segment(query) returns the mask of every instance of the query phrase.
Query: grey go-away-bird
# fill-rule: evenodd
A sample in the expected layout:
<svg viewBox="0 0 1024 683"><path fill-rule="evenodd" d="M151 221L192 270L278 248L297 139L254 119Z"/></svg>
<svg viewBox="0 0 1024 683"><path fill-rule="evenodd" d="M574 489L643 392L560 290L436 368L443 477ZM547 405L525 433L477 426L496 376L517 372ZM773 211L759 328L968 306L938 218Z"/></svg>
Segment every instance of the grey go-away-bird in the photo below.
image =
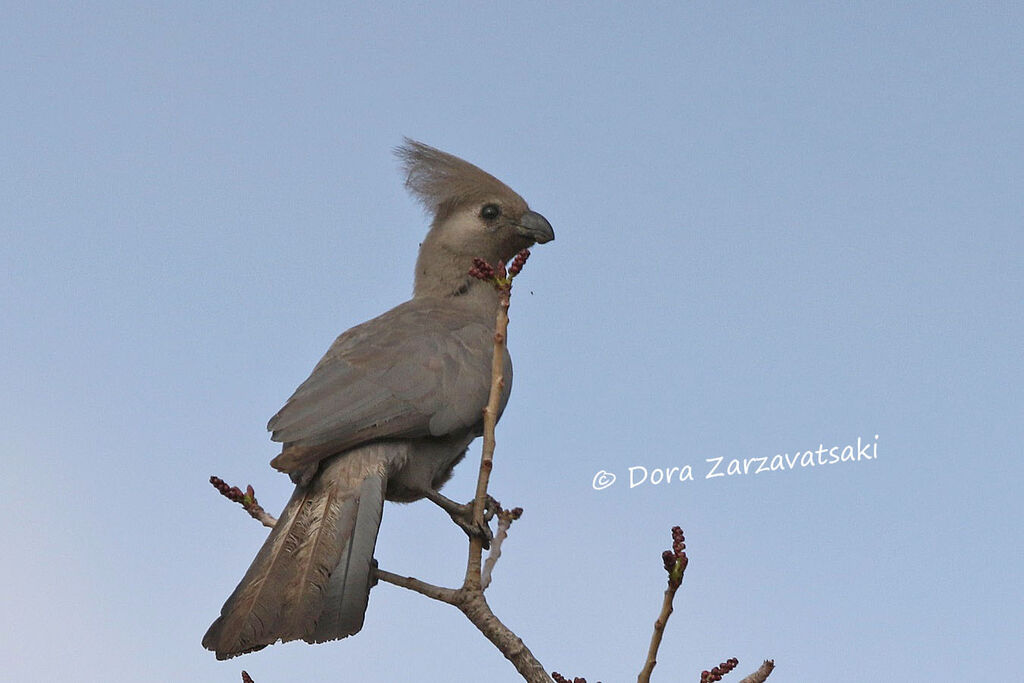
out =
<svg viewBox="0 0 1024 683"><path fill-rule="evenodd" d="M418 251L412 299L340 335L312 371L268 425L273 440L283 445L272 466L291 475L297 486L278 521L242 579L203 638L203 646L223 659L257 650L275 642L300 639L317 644L359 632L375 576L373 556L384 500L406 502L427 498L441 506L470 533L489 533L472 525L467 506L458 505L438 492L475 437L482 433L482 412L489 396L495 318L499 294L491 284L469 276L475 256L492 263L510 260L519 250L554 239L551 224L505 184L470 163L408 138L396 151L404 166L407 187L433 215L432 224ZM506 353L503 410L511 387L511 360Z"/></svg>

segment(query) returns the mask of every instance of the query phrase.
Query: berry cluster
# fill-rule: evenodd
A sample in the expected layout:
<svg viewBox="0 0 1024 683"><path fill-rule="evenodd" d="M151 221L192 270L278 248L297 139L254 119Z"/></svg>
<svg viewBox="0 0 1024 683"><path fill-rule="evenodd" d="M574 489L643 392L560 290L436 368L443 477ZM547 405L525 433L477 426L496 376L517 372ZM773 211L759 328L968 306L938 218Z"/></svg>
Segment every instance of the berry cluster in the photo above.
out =
<svg viewBox="0 0 1024 683"><path fill-rule="evenodd" d="M215 476L210 476L210 483L225 497L234 502L241 504L246 507L258 504L255 496L253 487L249 484L244 494L237 486L230 486L220 478Z"/></svg>
<svg viewBox="0 0 1024 683"><path fill-rule="evenodd" d="M509 276L514 277L520 273L530 255L529 249L524 249L517 253L509 267Z"/></svg>
<svg viewBox="0 0 1024 683"><path fill-rule="evenodd" d="M685 552L685 538L682 529L678 526L674 526L671 531L673 540L672 549L664 551L662 555L664 566L669 575L669 583L676 587L681 583L683 574L688 563L688 559Z"/></svg>
<svg viewBox="0 0 1024 683"><path fill-rule="evenodd" d="M553 680L557 683L587 683L585 678L580 677L576 677L570 680L569 678L563 676L557 672L552 672L552 676Z"/></svg>
<svg viewBox="0 0 1024 683"><path fill-rule="evenodd" d="M723 676L733 670L738 664L738 659L731 658L726 661L711 669L710 671L706 670L701 673L701 683L709 683L717 681L721 681Z"/></svg>
<svg viewBox="0 0 1024 683"><path fill-rule="evenodd" d="M495 272L493 267L486 261L480 258L473 258L473 266L469 271L469 275L477 279L484 280L492 280L495 276Z"/></svg>
<svg viewBox="0 0 1024 683"><path fill-rule="evenodd" d="M499 261L496 267L481 258L477 257L473 258L473 267L467 272L470 276L483 281L491 281L497 288L511 289L511 280L521 272L530 254L529 249L524 249L517 253L507 271L505 261Z"/></svg>

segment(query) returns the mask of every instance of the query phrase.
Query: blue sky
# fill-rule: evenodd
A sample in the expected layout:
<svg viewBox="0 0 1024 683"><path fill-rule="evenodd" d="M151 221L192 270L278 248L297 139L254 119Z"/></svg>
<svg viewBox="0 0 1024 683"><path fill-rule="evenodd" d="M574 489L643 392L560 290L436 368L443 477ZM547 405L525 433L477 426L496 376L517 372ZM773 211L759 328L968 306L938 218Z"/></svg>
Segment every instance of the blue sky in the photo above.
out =
<svg viewBox="0 0 1024 683"><path fill-rule="evenodd" d="M701 670L735 655L744 674L768 656L779 664L772 681L954 680L1015 670L1024 625L1021 587L1022 288L1024 10L1011 3L578 4L310 3L301 8L244 3L6 4L0 22L0 387L0 410L9 423L2 443L0 613L10 626L0 653L10 679L237 681L243 667L258 680L516 680L514 671L456 610L387 585L374 588L363 633L337 644L281 645L222 664L199 641L260 544L265 531L208 487L209 474L255 487L262 503L276 514L291 488L267 463L276 452L262 428L339 332L406 299L425 216L404 191L391 150L405 134L464 157L504 179L553 223L557 241L537 248L514 293L510 342L516 364L515 389L499 431L492 493L524 509L497 569L488 601L549 669L611 683L638 673L664 586L660 557L675 523L685 528L691 562L662 650L654 680L696 680ZM466 541L433 505L387 507L376 553L382 567L450 586L461 576ZM878 434L876 459L705 479L712 464L870 441ZM629 488L629 467L687 467L695 480ZM467 461L444 493L469 499L476 469ZM591 482L601 469L618 475L614 486L597 492Z"/></svg>

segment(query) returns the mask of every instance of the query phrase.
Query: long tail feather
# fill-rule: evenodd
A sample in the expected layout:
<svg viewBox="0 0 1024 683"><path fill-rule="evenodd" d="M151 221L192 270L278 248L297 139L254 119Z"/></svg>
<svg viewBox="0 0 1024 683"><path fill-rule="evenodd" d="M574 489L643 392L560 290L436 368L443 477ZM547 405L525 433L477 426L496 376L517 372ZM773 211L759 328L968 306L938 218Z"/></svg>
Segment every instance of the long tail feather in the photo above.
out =
<svg viewBox="0 0 1024 683"><path fill-rule="evenodd" d="M262 648L277 641L302 639L316 643L352 635L361 628L373 577L373 553L381 517L388 470L403 453L399 444L385 442L360 447L329 459L307 485L297 487L277 523L244 576L203 638L203 645L224 659Z"/></svg>
<svg viewBox="0 0 1024 683"><path fill-rule="evenodd" d="M373 551L382 513L386 479L371 476L366 478L360 487L358 511L356 515L356 524L346 549L329 581L322 610L313 636L306 638L307 642L319 643L352 635L361 629L371 587L374 581Z"/></svg>

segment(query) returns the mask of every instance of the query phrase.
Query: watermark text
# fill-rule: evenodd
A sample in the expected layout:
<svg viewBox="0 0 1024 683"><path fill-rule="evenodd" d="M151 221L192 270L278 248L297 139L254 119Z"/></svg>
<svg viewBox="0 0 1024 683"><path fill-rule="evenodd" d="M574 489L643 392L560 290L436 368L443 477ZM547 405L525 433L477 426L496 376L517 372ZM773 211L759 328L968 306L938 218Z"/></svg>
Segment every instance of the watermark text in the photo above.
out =
<svg viewBox="0 0 1024 683"><path fill-rule="evenodd" d="M624 481L630 490L641 486L677 485L701 479L705 480L779 472L841 464L877 460L879 435L875 434L872 441L858 436L855 443L828 447L820 443L817 449L782 453L773 455L742 458L728 458L724 456L707 457L700 465L685 464L661 467L652 467L645 465L634 465L627 468ZM596 491L604 490L614 485L619 477L613 472L601 469L594 476L592 486Z"/></svg>

